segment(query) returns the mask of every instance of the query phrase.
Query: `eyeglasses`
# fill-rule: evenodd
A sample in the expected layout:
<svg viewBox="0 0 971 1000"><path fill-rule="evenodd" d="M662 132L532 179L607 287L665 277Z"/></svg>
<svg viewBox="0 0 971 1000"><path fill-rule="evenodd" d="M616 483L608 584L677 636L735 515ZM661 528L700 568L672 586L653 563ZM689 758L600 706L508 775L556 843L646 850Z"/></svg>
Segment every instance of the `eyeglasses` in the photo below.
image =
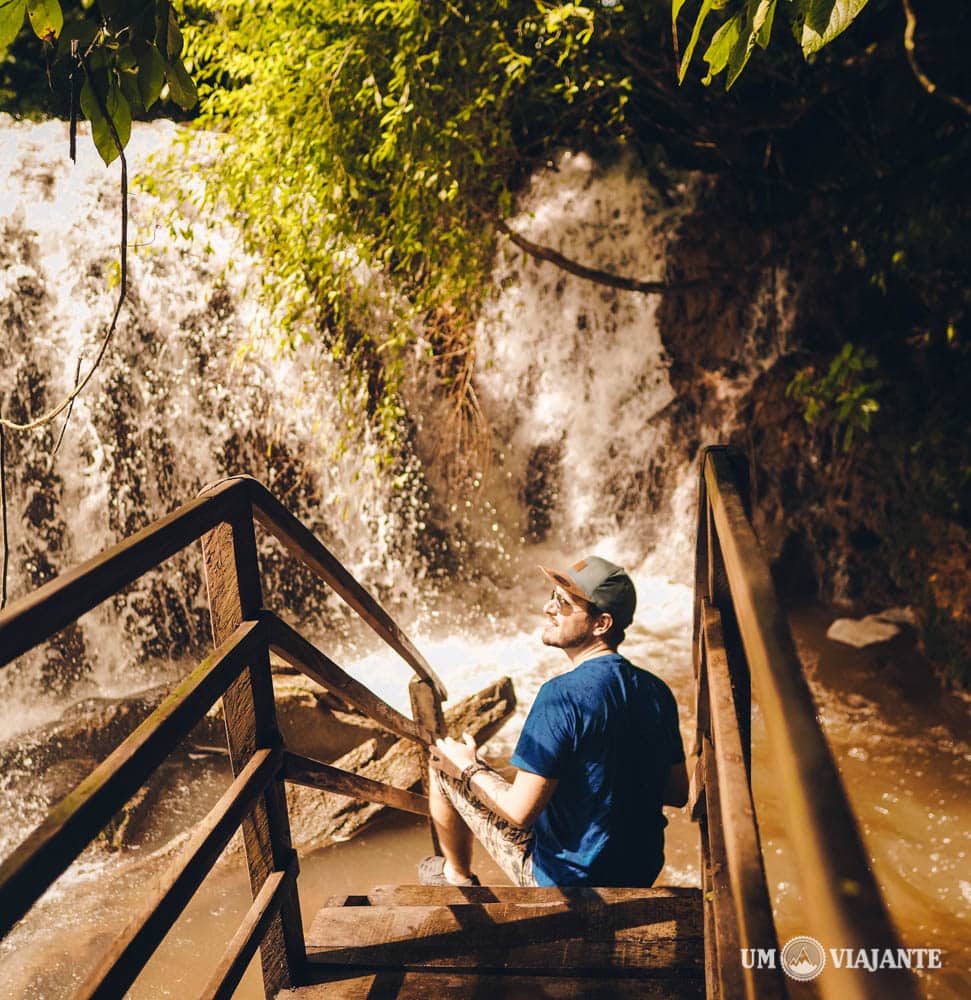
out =
<svg viewBox="0 0 971 1000"><path fill-rule="evenodd" d="M572 614L576 611L581 612L586 609L578 604L574 604L564 598L555 590L552 590L549 601L555 604L556 612L564 616L568 616Z"/></svg>
<svg viewBox="0 0 971 1000"><path fill-rule="evenodd" d="M586 613L593 618L602 613L598 607L592 603L576 604L572 603L563 597L555 590L552 590L548 603L552 602L555 606L557 613L563 615L564 617L569 616L575 612Z"/></svg>

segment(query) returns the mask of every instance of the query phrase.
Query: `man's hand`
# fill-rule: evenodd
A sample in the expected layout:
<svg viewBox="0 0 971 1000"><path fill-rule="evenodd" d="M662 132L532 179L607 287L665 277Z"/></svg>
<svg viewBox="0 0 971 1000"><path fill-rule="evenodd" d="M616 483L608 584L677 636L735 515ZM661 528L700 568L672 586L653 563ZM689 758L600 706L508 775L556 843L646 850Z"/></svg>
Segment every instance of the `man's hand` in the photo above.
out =
<svg viewBox="0 0 971 1000"><path fill-rule="evenodd" d="M430 762L433 766L454 778L460 778L463 770L477 760L475 739L469 734L464 732L462 743L450 737L438 739L434 747L430 749Z"/></svg>

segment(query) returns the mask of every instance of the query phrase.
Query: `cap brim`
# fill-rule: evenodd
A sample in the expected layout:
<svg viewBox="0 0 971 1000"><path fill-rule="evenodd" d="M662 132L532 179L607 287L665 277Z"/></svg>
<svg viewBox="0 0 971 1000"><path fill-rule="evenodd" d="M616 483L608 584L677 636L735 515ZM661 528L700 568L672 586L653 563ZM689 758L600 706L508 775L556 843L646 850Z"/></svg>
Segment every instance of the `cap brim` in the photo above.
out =
<svg viewBox="0 0 971 1000"><path fill-rule="evenodd" d="M539 566L540 569L549 580L555 585L559 586L568 594L588 604L591 603L591 599L587 594L583 592L575 582L569 578L555 570L543 566Z"/></svg>

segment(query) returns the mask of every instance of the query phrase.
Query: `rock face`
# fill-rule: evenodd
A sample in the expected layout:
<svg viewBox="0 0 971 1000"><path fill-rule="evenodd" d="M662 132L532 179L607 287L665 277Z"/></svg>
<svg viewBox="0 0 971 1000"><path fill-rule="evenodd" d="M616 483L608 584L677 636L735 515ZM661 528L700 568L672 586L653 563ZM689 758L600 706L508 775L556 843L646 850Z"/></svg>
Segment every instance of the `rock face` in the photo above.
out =
<svg viewBox="0 0 971 1000"><path fill-rule="evenodd" d="M695 211L682 220L666 261L669 278L712 273L712 285L664 295L657 311L663 341L671 357L670 377L677 396L666 414L670 458L690 461L704 444L729 443L741 449L749 459L755 525L783 597L791 603L814 598L841 605L856 616L897 603L913 605L927 653L949 683L971 684L971 533L968 529L967 474L962 487L959 470L968 464L967 405L960 402L961 351L952 346L953 362L907 337L909 318L893 313L901 307L875 288L865 264L853 266L823 203L790 204L771 215L724 175L701 190ZM797 372L810 369L819 380L845 342L863 346L880 356L880 406L871 433L858 432L849 448L826 421L806 422L801 405L786 392Z"/></svg>

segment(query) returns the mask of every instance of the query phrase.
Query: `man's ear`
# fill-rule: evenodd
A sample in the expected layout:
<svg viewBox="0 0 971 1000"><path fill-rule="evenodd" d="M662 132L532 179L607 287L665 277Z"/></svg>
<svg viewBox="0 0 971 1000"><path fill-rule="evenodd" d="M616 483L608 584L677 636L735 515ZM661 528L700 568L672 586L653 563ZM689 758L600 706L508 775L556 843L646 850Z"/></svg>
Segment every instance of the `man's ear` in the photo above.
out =
<svg viewBox="0 0 971 1000"><path fill-rule="evenodd" d="M592 630L593 635L599 637L609 633L613 625L612 615L608 612L601 612L594 623Z"/></svg>

